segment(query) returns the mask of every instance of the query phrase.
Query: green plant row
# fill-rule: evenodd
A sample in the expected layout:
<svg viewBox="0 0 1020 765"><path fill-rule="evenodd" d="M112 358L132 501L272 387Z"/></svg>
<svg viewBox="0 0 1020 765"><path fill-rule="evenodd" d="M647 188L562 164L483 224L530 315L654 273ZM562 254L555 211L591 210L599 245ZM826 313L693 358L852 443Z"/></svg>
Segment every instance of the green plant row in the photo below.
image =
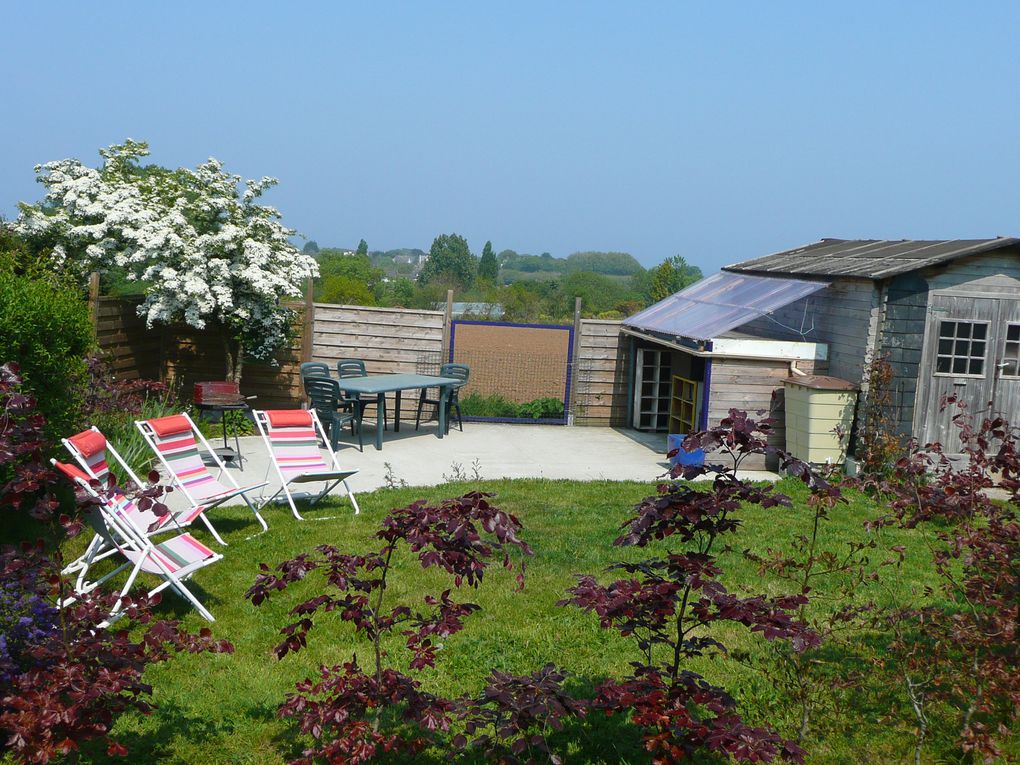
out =
<svg viewBox="0 0 1020 765"><path fill-rule="evenodd" d="M539 398L525 403L514 402L499 394L484 396L477 393L471 393L459 399L463 416L481 417L532 419L553 419L562 418L564 413L564 404L562 400L552 397Z"/></svg>

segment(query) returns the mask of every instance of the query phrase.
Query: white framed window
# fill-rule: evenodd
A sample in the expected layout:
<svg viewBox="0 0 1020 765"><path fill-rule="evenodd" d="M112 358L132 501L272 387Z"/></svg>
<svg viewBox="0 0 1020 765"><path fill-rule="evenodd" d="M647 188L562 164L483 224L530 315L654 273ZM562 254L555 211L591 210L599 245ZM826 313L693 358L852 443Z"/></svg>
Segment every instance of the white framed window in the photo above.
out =
<svg viewBox="0 0 1020 765"><path fill-rule="evenodd" d="M935 366L935 375L959 377L984 377L986 364L989 322L983 321L943 320L939 321Z"/></svg>
<svg viewBox="0 0 1020 765"><path fill-rule="evenodd" d="M1003 357L1001 361L1001 376L1006 377L1020 377L1020 324L1016 323L1008 323L1006 329L1006 333Z"/></svg>

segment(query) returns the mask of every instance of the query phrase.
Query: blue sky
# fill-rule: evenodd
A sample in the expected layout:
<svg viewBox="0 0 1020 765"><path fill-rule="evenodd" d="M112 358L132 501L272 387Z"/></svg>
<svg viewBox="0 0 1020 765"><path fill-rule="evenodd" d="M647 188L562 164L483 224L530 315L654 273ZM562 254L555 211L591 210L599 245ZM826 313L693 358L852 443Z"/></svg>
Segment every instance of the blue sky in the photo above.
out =
<svg viewBox="0 0 1020 765"><path fill-rule="evenodd" d="M521 2L497 4L470 2L414 3L13 3L4 8L0 52L4 84L0 125L0 214L12 218L18 201L39 199L33 165L72 155L95 165L98 148L130 137L151 142L154 162L192 166L213 155L239 175L279 177L271 198L287 223L323 246L427 247L438 233L460 232L478 254L487 238L496 248L564 256L579 250L623 250L650 266L675 253L708 270L829 236L852 238L965 238L1019 234L1020 62L1013 38L1020 25L1020 3L863 2L625 3Z"/></svg>

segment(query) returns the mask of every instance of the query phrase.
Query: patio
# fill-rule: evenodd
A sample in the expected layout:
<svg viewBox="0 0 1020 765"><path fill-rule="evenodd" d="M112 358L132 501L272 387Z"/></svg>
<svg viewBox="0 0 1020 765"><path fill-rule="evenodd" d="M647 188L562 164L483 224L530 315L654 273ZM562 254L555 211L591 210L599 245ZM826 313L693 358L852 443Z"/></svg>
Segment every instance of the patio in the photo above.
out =
<svg viewBox="0 0 1020 765"><path fill-rule="evenodd" d="M403 423L400 432L387 431L384 450L378 451L366 441L364 453L352 446L349 428L345 432L338 455L342 465L360 469L349 481L354 492L368 492L388 485L387 476L398 485L403 481L409 486L432 486L452 480L469 480L478 479L521 478L541 478L586 481L653 481L668 468L664 450L664 435L617 428L503 424L468 422L462 432L453 427L445 439L435 438L435 423L431 422L416 433L411 425ZM236 479L243 484L267 480L274 489L280 483L273 473L263 441L258 436L242 438L243 470L229 465ZM762 471L749 471L741 475L757 480L776 480L777 474Z"/></svg>

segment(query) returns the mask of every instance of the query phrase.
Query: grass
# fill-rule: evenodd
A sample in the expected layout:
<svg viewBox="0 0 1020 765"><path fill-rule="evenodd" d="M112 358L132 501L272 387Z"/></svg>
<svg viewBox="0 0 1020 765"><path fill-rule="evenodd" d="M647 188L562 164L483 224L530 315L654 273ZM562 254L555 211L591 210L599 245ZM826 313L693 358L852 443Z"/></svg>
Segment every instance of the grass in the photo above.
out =
<svg viewBox="0 0 1020 765"><path fill-rule="evenodd" d="M196 574L192 589L217 617L213 635L231 640L237 649L233 655L185 655L147 671L158 709L150 716L128 715L120 719L115 731L130 749L132 762L253 764L272 765L299 756L303 743L289 722L276 719L276 708L296 682L312 674L319 665L348 661L354 652L368 660L367 644L355 640L350 629L323 618L311 634L307 650L278 661L272 651L291 606L318 590L316 575L257 609L242 597L263 561L271 565L326 542L354 551L372 550L378 522L388 510L421 498L436 500L477 488L498 493L497 505L521 517L524 535L536 552L528 564L526 592L515 595L511 575L501 570L490 575L478 591L464 594L484 608L469 619L465 630L445 642L437 669L420 675L425 689L448 696L477 691L490 668L524 674L552 661L574 673L581 689L609 675L624 675L635 653L631 642L599 628L595 617L555 605L578 572L598 572L613 560L646 558L648 551L614 548L611 543L635 503L652 492L650 485L637 483L519 480L450 485L427 489L388 489L358 496L364 513L356 518L344 500L309 510L306 518L337 517L298 523L282 506L265 512L271 531L248 540L256 525L246 508L214 510L213 518L229 544L223 561ZM854 709L829 711L807 745L812 763L904 761L913 745L907 710L887 719L863 701ZM787 735L796 728L796 714L763 676L737 662L705 659L691 668L736 693L750 722L775 724ZM570 762L648 762L638 743L618 718L592 720L585 731L571 730L564 735ZM798 501L792 510L749 510L734 547L762 552L808 530L810 521L800 485L787 481L782 488ZM874 589L874 597L883 603L914 603L935 581L917 532L890 531L883 536L882 545L907 544L908 556L903 568ZM828 526L826 543L834 548L865 533L861 523L877 514L869 500L856 495ZM443 575L422 571L412 559L404 558L392 580L396 597L416 598L448 587ZM780 592L782 588L761 579L737 551L723 554L724 581L734 590ZM195 630L207 625L177 597L169 594L159 608L167 616L178 617ZM732 646L760 652L763 643L736 628L720 637ZM390 658L403 668L407 652L394 642ZM109 763L101 749L89 747L86 761ZM428 751L416 761L438 763L444 755Z"/></svg>

